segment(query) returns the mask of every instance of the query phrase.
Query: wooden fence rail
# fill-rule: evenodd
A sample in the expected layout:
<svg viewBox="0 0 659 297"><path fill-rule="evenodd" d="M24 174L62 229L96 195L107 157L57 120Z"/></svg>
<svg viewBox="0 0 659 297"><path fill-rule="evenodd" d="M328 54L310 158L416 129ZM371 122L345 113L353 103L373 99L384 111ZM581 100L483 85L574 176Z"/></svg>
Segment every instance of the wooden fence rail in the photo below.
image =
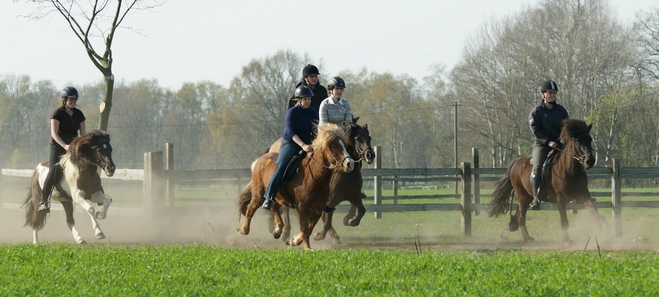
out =
<svg viewBox="0 0 659 297"><path fill-rule="evenodd" d="M498 180L505 172L506 168L480 168L478 149L472 149L472 162L462 162L460 168L413 168L401 169L381 168L381 147L375 147L377 158L372 168L362 168L362 176L367 179L372 177L374 190L373 203L366 205L367 211L372 212L376 218L381 218L383 212L452 210L461 212L461 229L463 235L467 236L471 235L471 215L487 210L487 205L481 202L481 182ZM164 157L162 152L145 152L143 185L145 213L160 213L164 208L176 208L173 184L193 180L213 180L232 181L239 185L248 183L251 174L249 169L183 170L173 170L173 150L171 144L167 144ZM621 193L621 179L659 178L659 168L622 168L620 162L614 159L609 167L601 167L591 168L588 173L590 179L610 179L611 193L594 193L594 197L610 196L611 201L596 201L597 208L613 208L615 236L622 236L622 207L648 207L659 208L659 201L621 201L621 197L626 195L649 196L651 193ZM459 183L460 193L453 195L432 195L398 196L396 184L402 181L408 182L415 181L431 182L444 181L454 181ZM428 199L445 197L460 198L460 204L402 204L398 202L410 199ZM394 183L392 196L382 196L384 180ZM584 206L570 203L567 208L575 210ZM347 211L349 205L339 205L336 211ZM383 204L382 200L394 200L394 204Z"/></svg>

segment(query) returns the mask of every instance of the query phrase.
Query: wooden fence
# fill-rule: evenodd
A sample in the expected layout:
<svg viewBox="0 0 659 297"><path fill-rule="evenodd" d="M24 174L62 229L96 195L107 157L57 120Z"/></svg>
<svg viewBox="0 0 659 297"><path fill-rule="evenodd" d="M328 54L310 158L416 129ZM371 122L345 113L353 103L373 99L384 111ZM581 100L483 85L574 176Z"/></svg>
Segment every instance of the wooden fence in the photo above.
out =
<svg viewBox="0 0 659 297"><path fill-rule="evenodd" d="M506 168L479 168L479 149L472 149L472 162L462 162L460 168L427 168L395 169L381 168L381 147L375 147L377 158L372 168L362 168L362 174L365 179L372 178L374 191L373 203L366 205L367 211L372 212L376 218L381 218L383 212L452 210L461 212L461 233L466 236L471 235L472 214L478 215L487 209L487 204L481 203L481 182L498 180L505 172ZM145 153L143 181L144 197L144 207L147 214L165 213L169 211L182 212L184 207L176 205L173 188L176 183L198 180L220 180L224 183L234 183L239 188L250 181L250 169L183 170L172 169L173 159L172 145L167 143L164 156L162 151ZM589 180L604 179L610 180L611 192L593 192L594 197L610 197L610 201L599 201L595 203L598 208L613 208L615 236L622 236L622 207L646 207L659 208L659 201L622 201L621 196L656 196L656 193L622 193L622 179L651 178L659 178L659 168L623 168L618 160L613 159L609 167L595 167L588 170ZM450 181L459 185L460 193L446 195L404 196L397 195L398 183L417 181L431 182ZM459 198L461 202L452 204L440 203L399 203L403 201L413 199L433 199L436 198ZM392 196L383 196L383 181L392 181ZM576 204L569 204L568 208L574 211L584 206ZM349 206L344 204L337 207L337 211L346 212ZM383 204L383 200L393 200L393 204Z"/></svg>

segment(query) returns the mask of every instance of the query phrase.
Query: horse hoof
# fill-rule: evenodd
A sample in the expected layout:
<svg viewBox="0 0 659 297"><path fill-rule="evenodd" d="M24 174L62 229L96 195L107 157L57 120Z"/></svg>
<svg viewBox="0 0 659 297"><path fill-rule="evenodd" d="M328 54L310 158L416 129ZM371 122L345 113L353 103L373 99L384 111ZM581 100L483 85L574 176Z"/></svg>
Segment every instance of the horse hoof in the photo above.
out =
<svg viewBox="0 0 659 297"><path fill-rule="evenodd" d="M350 221L349 219L349 226L350 226L354 227L359 226L360 223L361 222L355 219L351 219Z"/></svg>
<svg viewBox="0 0 659 297"><path fill-rule="evenodd" d="M104 213L100 212L96 212L95 216L96 216L97 219L105 219L106 217L106 215Z"/></svg>
<svg viewBox="0 0 659 297"><path fill-rule="evenodd" d="M275 239L279 239L281 236L281 234L275 233L273 233L274 240Z"/></svg>
<svg viewBox="0 0 659 297"><path fill-rule="evenodd" d="M239 227L238 229L237 227L237 232L238 232L243 235L248 235L249 232L245 231L243 228Z"/></svg>
<svg viewBox="0 0 659 297"><path fill-rule="evenodd" d="M316 232L318 233L314 234L314 240L318 241L323 240L325 239L325 235L320 232Z"/></svg>
<svg viewBox="0 0 659 297"><path fill-rule="evenodd" d="M78 244L86 244L87 243L84 239L80 239L78 242Z"/></svg>
<svg viewBox="0 0 659 297"><path fill-rule="evenodd" d="M344 226L350 226L350 219L348 218L344 218L343 221Z"/></svg>
<svg viewBox="0 0 659 297"><path fill-rule="evenodd" d="M101 240L106 238L104 234L102 233L96 235L96 239Z"/></svg>
<svg viewBox="0 0 659 297"><path fill-rule="evenodd" d="M285 244L291 246L292 246L292 240L293 239L289 238L287 240L286 238Z"/></svg>

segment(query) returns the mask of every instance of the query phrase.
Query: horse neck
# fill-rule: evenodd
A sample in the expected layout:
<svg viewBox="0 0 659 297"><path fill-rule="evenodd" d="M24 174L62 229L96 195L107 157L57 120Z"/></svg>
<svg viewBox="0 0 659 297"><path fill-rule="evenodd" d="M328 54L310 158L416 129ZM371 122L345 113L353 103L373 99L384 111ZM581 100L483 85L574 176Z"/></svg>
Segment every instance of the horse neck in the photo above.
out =
<svg viewBox="0 0 659 297"><path fill-rule="evenodd" d="M576 173L580 172L580 169L584 169L582 165L573 157L577 155L576 142L571 139L566 140L563 150L565 152L560 154L558 162L565 170L566 174Z"/></svg>

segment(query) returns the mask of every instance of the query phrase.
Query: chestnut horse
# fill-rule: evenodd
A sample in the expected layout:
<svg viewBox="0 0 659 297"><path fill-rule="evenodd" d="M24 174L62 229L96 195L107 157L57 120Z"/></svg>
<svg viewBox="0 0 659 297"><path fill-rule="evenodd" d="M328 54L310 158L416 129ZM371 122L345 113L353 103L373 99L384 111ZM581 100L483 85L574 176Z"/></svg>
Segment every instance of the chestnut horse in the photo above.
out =
<svg viewBox="0 0 659 297"><path fill-rule="evenodd" d="M346 140L347 138L347 150L350 155L356 162L354 170L348 173L338 171L334 172L330 184L330 194L329 205L335 206L339 204L343 201L349 201L351 204L349 211L343 218L343 224L346 226L358 226L366 211L362 201L364 197L361 191L362 190L363 180L361 174L361 161L363 160L370 164L374 162L375 158L375 153L371 145L371 138L368 129L368 125L361 126L357 124L359 117L355 117L353 122L344 125ZM323 223L323 229L314 235L314 239L319 240L323 240L328 232L335 243L340 244L341 240L332 225L333 212L324 212L322 216ZM284 226L282 233L282 237L285 241L290 233L291 226L288 208L282 206L281 213L283 218ZM278 152L281 140L281 138L268 148L267 152ZM241 197L251 197L251 186L249 183L241 192ZM273 216L270 221L270 232L274 231Z"/></svg>
<svg viewBox="0 0 659 297"><path fill-rule="evenodd" d="M542 201L556 203L560 216L563 240L565 244L571 243L568 233L569 224L566 213L566 205L573 200L584 205L598 222L603 229L608 227L606 220L598 212L591 199L591 195L588 189L588 179L586 171L594 165L595 159L591 145L592 139L589 133L593 125L587 125L584 121L576 119L564 119L559 139L563 145L563 149L553 150L551 154L558 155L547 157L551 164L546 163L550 168L543 170L545 172L538 197ZM508 226L502 230L501 235L502 239L506 230L513 232L520 228L525 242L535 240L529 234L525 224L527 211L533 198L530 180L531 170L530 157L523 157L514 160L500 180L496 182L490 205L489 216L499 216L508 212L508 203L513 201L511 195L513 191L518 204L516 214L512 215Z"/></svg>
<svg viewBox="0 0 659 297"><path fill-rule="evenodd" d="M109 196L105 195L98 172L99 166L109 176L114 175L115 167L111 154L110 135L103 131L97 130L72 140L67 151L60 159L58 165L54 168L57 172L53 178L57 179L51 195L51 201L59 201L62 205L66 215L66 221L76 242L80 244L86 243L75 227L75 222L73 216L73 203L81 205L90 216L97 240L106 238L96 219L104 219L112 200ZM41 190L49 170L49 162L42 162L35 168L31 182L31 186L23 205L26 210L25 222L24 226L30 226L33 230L33 243L38 244L38 231L45 227L48 211L37 211L41 198ZM97 203L100 208L96 211L92 203Z"/></svg>
<svg viewBox="0 0 659 297"><path fill-rule="evenodd" d="M346 140L342 129L334 124L323 124L318 126L318 135L312 144L313 152L307 155L309 157L299 162L295 175L282 188L275 198L272 211L274 215L275 227L272 233L276 239L280 237L284 226L279 211L282 206L297 209L301 232L293 238L287 239L286 243L293 246L297 246L303 243L305 250L311 250L309 238L329 199L329 184L333 172L337 170L348 172L353 170L355 162L348 153L345 147ZM249 234L251 221L255 212L263 203L265 190L276 165L277 164L270 159L278 153L267 153L260 157L252 163L251 197L241 196L239 202L239 212L246 217L242 226L238 228L238 232L245 235ZM291 194L293 201L283 195L282 192L287 192Z"/></svg>

